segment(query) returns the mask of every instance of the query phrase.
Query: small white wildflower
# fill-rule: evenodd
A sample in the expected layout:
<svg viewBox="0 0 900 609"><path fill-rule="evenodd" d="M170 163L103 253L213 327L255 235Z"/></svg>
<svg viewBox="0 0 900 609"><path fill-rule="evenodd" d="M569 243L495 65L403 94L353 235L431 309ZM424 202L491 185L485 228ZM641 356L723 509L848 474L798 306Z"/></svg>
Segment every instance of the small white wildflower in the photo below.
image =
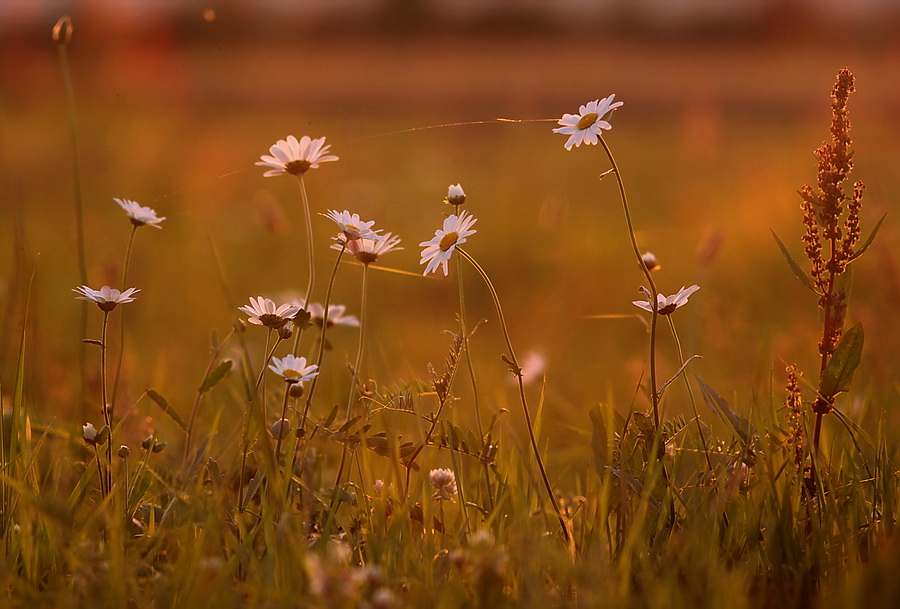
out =
<svg viewBox="0 0 900 609"><path fill-rule="evenodd" d="M344 249L355 257L360 262L365 265L373 263L381 256L387 253L404 249L396 246L400 243L400 238L392 235L392 233L386 233L378 239L361 238L353 240L349 240L342 234L334 239L339 242L330 247L337 250Z"/></svg>
<svg viewBox="0 0 900 609"><path fill-rule="evenodd" d="M695 292L700 289L698 285L693 285L687 288L683 287L675 294L669 296L665 296L661 293L657 294L657 311L659 315L669 315L677 309L687 303L689 297ZM647 301L633 301L634 305L647 311L652 312L653 308L651 304L652 296L647 289L642 286L641 289L647 298Z"/></svg>
<svg viewBox="0 0 900 609"><path fill-rule="evenodd" d="M430 471L429 476L430 485L437 490L432 496L436 501L447 500L453 500L453 495L457 493L457 486L454 472L448 468L438 468Z"/></svg>
<svg viewBox="0 0 900 609"><path fill-rule="evenodd" d="M94 290L85 285L71 290L82 295L75 298L97 303L100 309L106 312L113 310L118 304L122 304L134 301L132 295L140 291L138 288L129 288L123 292L105 285L99 290Z"/></svg>
<svg viewBox="0 0 900 609"><path fill-rule="evenodd" d="M292 354L288 354L283 358L272 358L272 363L269 367L272 371L281 376L286 381L290 383L301 383L311 380L318 375L318 365L308 365L305 357L296 357Z"/></svg>
<svg viewBox="0 0 900 609"><path fill-rule="evenodd" d="M562 127L554 128L552 132L570 136L564 147L569 150L582 144L591 145L598 143L601 130L608 130L613 127L608 121L603 120L610 112L623 105L623 101L613 103L615 93L605 98L592 101L580 107L578 114L566 114L557 122Z"/></svg>
<svg viewBox="0 0 900 609"><path fill-rule="evenodd" d="M343 236L349 241L361 239L370 239L379 240L384 238L377 234L382 229L376 230L370 229L375 222L373 221L363 222L358 214L352 214L346 210L339 212L336 210L329 210L328 214L323 214L337 224Z"/></svg>
<svg viewBox="0 0 900 609"><path fill-rule="evenodd" d="M446 199L446 203L456 206L463 205L466 199L466 195L460 183L448 186L448 193Z"/></svg>
<svg viewBox="0 0 900 609"><path fill-rule="evenodd" d="M454 214L444 220L442 229L435 231L435 236L430 240L419 244L423 249L420 264L427 263L424 275L435 272L439 266L442 267L445 277L448 273L448 263L456 246L465 243L466 239L477 231L471 228L478 220L464 211L458 217Z"/></svg>
<svg viewBox="0 0 900 609"><path fill-rule="evenodd" d="M280 140L269 149L271 155L262 155L260 160L254 164L272 168L264 173L264 177L271 177L281 175L289 175L300 176L312 168L318 168L319 163L339 160L337 156L327 154L331 146L325 144L325 137L314 139L304 135L299 141L291 134L286 140Z"/></svg>
<svg viewBox="0 0 900 609"><path fill-rule="evenodd" d="M357 317L350 315L345 315L346 305L337 304L335 305L329 305L327 324L329 328L335 325L342 325L354 327L358 327L360 323ZM324 313L324 306L320 303L310 303L306 310L310 314L312 322L321 327L323 325Z"/></svg>
<svg viewBox="0 0 900 609"><path fill-rule="evenodd" d="M239 310L247 314L249 322L255 325L261 325L268 328L277 329L285 325L301 308L292 304L283 304L277 307L272 300L260 296L255 299L250 297L250 305L239 306Z"/></svg>
<svg viewBox="0 0 900 609"><path fill-rule="evenodd" d="M165 217L158 217L156 212L152 208L142 206L133 200L114 198L113 200L125 211L132 224L137 227L146 225L161 229L160 223L166 219Z"/></svg>

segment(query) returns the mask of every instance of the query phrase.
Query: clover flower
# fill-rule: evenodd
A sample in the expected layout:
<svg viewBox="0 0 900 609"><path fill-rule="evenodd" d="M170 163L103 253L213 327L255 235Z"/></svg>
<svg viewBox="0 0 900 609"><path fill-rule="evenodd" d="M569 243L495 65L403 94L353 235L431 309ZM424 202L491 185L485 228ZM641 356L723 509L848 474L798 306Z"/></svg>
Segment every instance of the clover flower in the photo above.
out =
<svg viewBox="0 0 900 609"><path fill-rule="evenodd" d="M687 288L683 287L675 294L668 296L661 294L657 294L657 313L661 315L669 315L677 309L687 303L689 297L695 292L700 289L698 285L693 285ZM647 298L647 301L633 301L634 305L649 312L653 312L653 308L651 304L652 296L647 289L642 286L641 289Z"/></svg>
<svg viewBox="0 0 900 609"><path fill-rule="evenodd" d="M112 311L118 304L122 304L134 301L132 295L140 291L138 288L129 288L123 292L105 285L99 290L94 290L85 285L71 290L82 295L75 298L97 303L100 309L106 312Z"/></svg>
<svg viewBox="0 0 900 609"><path fill-rule="evenodd" d="M361 239L371 239L378 240L384 238L377 234L382 229L376 230L372 230L370 226L374 225L374 221L363 222L360 218L358 214L352 214L346 210L339 212L336 210L330 210L325 216L334 221L338 226L342 234L349 241Z"/></svg>
<svg viewBox="0 0 900 609"><path fill-rule="evenodd" d="M557 122L562 127L554 128L552 132L570 136L564 147L569 150L582 144L593 145L598 143L601 130L609 130L613 126L604 119L610 112L623 105L623 101L613 103L615 93L601 100L595 100L581 106L578 114L566 114Z"/></svg>
<svg viewBox="0 0 900 609"><path fill-rule="evenodd" d="M250 305L239 306L239 310L245 313L249 316L248 321L253 324L262 326L273 329L279 329L292 319L295 314L300 310L300 307L292 304L283 304L276 307L275 303L270 299L260 296L257 298L250 297Z"/></svg>
<svg viewBox="0 0 900 609"><path fill-rule="evenodd" d="M430 240L419 244L423 249L420 264L427 263L424 275L435 272L439 266L442 266L445 277L448 273L448 263L456 246L466 242L467 237L478 231L471 229L477 219L463 211L458 217L454 214L444 220L442 229L435 231L435 236Z"/></svg>
<svg viewBox="0 0 900 609"><path fill-rule="evenodd" d="M359 319L351 315L344 315L347 306L338 304L336 305L329 305L327 324L329 328L335 325L342 325L356 327L360 325ZM320 303L310 303L306 310L310 315L310 320L317 325L321 327L323 325L324 313L324 306Z"/></svg>
<svg viewBox="0 0 900 609"><path fill-rule="evenodd" d="M438 468L430 471L429 476L429 482L436 491L432 496L436 501L447 500L453 500L453 495L457 493L457 486L454 472L448 468Z"/></svg>
<svg viewBox="0 0 900 609"><path fill-rule="evenodd" d="M460 183L448 186L448 194L445 200L447 203L456 206L463 205L466 199L466 195Z"/></svg>
<svg viewBox="0 0 900 609"><path fill-rule="evenodd" d="M136 227L146 225L161 229L160 223L166 219L165 217L158 217L156 212L152 208L142 206L136 202L128 199L124 199L114 198L113 200L125 211L132 224Z"/></svg>
<svg viewBox="0 0 900 609"><path fill-rule="evenodd" d="M387 233L383 235L378 239L372 239L364 238L352 240L348 240L343 233L334 239L339 242L331 246L332 249L344 249L353 255L362 264L367 265L374 262L382 255L391 252L404 249L396 246L400 243L400 238L392 235L392 233Z"/></svg>
<svg viewBox="0 0 900 609"><path fill-rule="evenodd" d="M300 176L312 168L318 168L319 163L339 160L337 156L328 154L330 146L325 144L325 137L314 139L304 135L299 141L291 134L286 140L279 140L269 150L271 155L262 155L260 160L254 165L272 168L264 173L264 177L271 177L279 175L289 175Z"/></svg>
<svg viewBox="0 0 900 609"><path fill-rule="evenodd" d="M287 354L284 358L272 358L272 363L269 367L272 371L279 375L287 382L292 384L310 381L318 375L318 365L307 365L307 361L305 357L297 357L291 354Z"/></svg>

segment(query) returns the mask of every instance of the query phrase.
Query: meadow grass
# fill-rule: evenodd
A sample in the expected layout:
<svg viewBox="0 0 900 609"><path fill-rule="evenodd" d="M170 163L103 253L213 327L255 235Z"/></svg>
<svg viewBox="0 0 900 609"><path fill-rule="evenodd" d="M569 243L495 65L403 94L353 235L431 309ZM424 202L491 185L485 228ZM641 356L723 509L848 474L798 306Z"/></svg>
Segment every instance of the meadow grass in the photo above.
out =
<svg viewBox="0 0 900 609"><path fill-rule="evenodd" d="M74 301L75 272L23 254L74 238L55 221L60 210L23 208L11 215L18 255L4 269L9 277L3 373L2 581L9 606L326 606L330 607L473 606L833 606L896 600L897 545L891 534L898 510L893 404L897 400L884 335L893 327L877 303L891 283L859 262L848 317L862 320L871 337L857 369L861 338L821 359L815 297L793 280L767 230L771 224L803 268L801 200L778 166L798 163L756 142L762 128L751 123L736 132L734 159L671 161L664 124L632 124L626 101L603 140L615 154L636 230L628 234L616 181L600 145L565 151L552 122L462 126L333 143L339 161L264 180L258 167L219 177L263 154L271 142L235 124L248 145L175 158L152 152L152 179L118 164L116 188L172 193L151 203L166 218L158 232L114 206L94 206L85 223L91 286L140 287L134 302ZM475 232L449 260L450 280L420 276L418 244L450 213L476 215ZM349 252L354 234L320 214L346 208L401 236L404 249L367 263ZM645 313L631 305L643 282L656 302L656 281L665 296L695 282L702 288L676 312ZM758 229L716 251L718 213ZM237 309L259 294L272 299L271 317L256 325ZM540 349L552 367L526 385L523 352ZM834 403L819 440L812 405L817 395ZM643 248L658 253L663 267L650 276L633 258ZM455 207L442 201L446 182L461 182L469 196ZM704 166L734 162L741 192ZM321 323L338 302L363 325ZM116 363L107 350L123 358L121 394L107 411ZM692 214L696 198L728 200L726 211ZM829 391L818 380L830 357L840 363ZM147 137L158 148L178 129L170 123ZM285 371L291 352L316 370ZM863 242L881 214L863 212ZM324 303L318 325L300 312L314 312L309 301ZM805 372L789 392L786 366ZM187 160L197 164L193 178L173 168ZM89 310L86 336L75 335L83 309ZM87 355L84 376L74 364L81 347ZM390 134L404 125L384 124L372 130ZM826 137L824 122L809 147ZM272 425L284 417L292 433Z"/></svg>

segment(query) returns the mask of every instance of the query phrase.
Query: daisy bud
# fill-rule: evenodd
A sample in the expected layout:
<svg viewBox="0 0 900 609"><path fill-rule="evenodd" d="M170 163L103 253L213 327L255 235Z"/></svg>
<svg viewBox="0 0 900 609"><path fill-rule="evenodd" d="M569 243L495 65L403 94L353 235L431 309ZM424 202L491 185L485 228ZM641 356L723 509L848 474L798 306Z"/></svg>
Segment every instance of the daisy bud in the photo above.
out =
<svg viewBox="0 0 900 609"><path fill-rule="evenodd" d="M649 271L653 271L657 270L661 268L655 256L652 252L647 252L641 255L642 262Z"/></svg>
<svg viewBox="0 0 900 609"><path fill-rule="evenodd" d="M302 383L292 383L289 388L289 393L290 397L295 398L299 398L303 396L304 392Z"/></svg>
<svg viewBox="0 0 900 609"><path fill-rule="evenodd" d="M117 452L117 456L123 460L127 459L130 455L130 448L126 445L121 445Z"/></svg>
<svg viewBox="0 0 900 609"><path fill-rule="evenodd" d="M287 438L291 429L291 423L286 419L279 419L270 427L270 434L277 440Z"/></svg>
<svg viewBox="0 0 900 609"><path fill-rule="evenodd" d="M243 320L239 319L233 323L233 328L236 333L240 334L246 332L246 324Z"/></svg>
<svg viewBox="0 0 900 609"><path fill-rule="evenodd" d="M293 334L293 330L291 324L285 324L285 325L277 329L277 334L281 340L286 340L290 338Z"/></svg>
<svg viewBox="0 0 900 609"><path fill-rule="evenodd" d="M71 38L73 31L73 26L70 17L66 15L60 18L54 26L52 30L52 34L53 40L59 44L68 44Z"/></svg>
<svg viewBox="0 0 900 609"><path fill-rule="evenodd" d="M454 185L450 185L448 189L448 194L446 198L446 203L456 206L463 205L466 199L466 195L460 183Z"/></svg>
<svg viewBox="0 0 900 609"><path fill-rule="evenodd" d="M150 450L154 443L154 437L152 434L142 441L141 445L143 450Z"/></svg>
<svg viewBox="0 0 900 609"><path fill-rule="evenodd" d="M88 424L83 425L83 438L86 444L91 445L96 445L96 439L98 435L98 431L96 429L91 423L86 423Z"/></svg>
<svg viewBox="0 0 900 609"><path fill-rule="evenodd" d="M157 442L153 444L152 449L152 453L159 453L161 452L167 447L168 443L166 442Z"/></svg>

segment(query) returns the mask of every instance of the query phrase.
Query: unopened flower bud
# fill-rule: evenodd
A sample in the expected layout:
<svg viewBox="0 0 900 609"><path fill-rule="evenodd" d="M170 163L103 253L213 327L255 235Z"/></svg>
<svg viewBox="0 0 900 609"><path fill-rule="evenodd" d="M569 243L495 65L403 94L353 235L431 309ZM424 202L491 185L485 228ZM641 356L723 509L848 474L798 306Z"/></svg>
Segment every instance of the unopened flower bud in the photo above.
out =
<svg viewBox="0 0 900 609"><path fill-rule="evenodd" d="M86 423L88 424L83 425L83 438L86 444L91 445L96 445L96 439L98 435L98 431L96 429L91 423Z"/></svg>
<svg viewBox="0 0 900 609"><path fill-rule="evenodd" d="M59 44L68 44L71 38L74 29L71 20L71 18L67 15L61 17L53 27L52 32L53 40Z"/></svg>
<svg viewBox="0 0 900 609"><path fill-rule="evenodd" d="M157 442L153 445L152 449L152 453L159 453L161 452L167 447L168 443L166 442Z"/></svg>
<svg viewBox="0 0 900 609"><path fill-rule="evenodd" d="M127 459L130 455L130 448L126 445L121 445L117 452L117 456L122 459Z"/></svg>
<svg viewBox="0 0 900 609"><path fill-rule="evenodd" d="M142 441L141 446L143 450L150 450L154 443L155 438L152 434Z"/></svg>
<svg viewBox="0 0 900 609"><path fill-rule="evenodd" d="M661 268L655 256L652 252L647 252L641 255L642 262L646 268L650 271L654 271Z"/></svg>
<svg viewBox="0 0 900 609"><path fill-rule="evenodd" d="M246 329L246 323L240 319L236 319L233 324L233 328L237 334L244 333Z"/></svg>
<svg viewBox="0 0 900 609"><path fill-rule="evenodd" d="M274 439L278 440L286 438L289 434L291 429L291 423L286 419L279 419L270 427L270 432Z"/></svg>
<svg viewBox="0 0 900 609"><path fill-rule="evenodd" d="M290 397L295 398L300 398L304 393L303 383L294 383L289 386L289 393Z"/></svg>
<svg viewBox="0 0 900 609"><path fill-rule="evenodd" d="M448 190L448 194L446 198L446 203L456 206L460 206L466 201L466 195L460 183L459 184L449 186Z"/></svg>
<svg viewBox="0 0 900 609"><path fill-rule="evenodd" d="M277 330L278 335L281 340L286 340L290 338L293 334L292 324L288 323L283 326L279 327Z"/></svg>

